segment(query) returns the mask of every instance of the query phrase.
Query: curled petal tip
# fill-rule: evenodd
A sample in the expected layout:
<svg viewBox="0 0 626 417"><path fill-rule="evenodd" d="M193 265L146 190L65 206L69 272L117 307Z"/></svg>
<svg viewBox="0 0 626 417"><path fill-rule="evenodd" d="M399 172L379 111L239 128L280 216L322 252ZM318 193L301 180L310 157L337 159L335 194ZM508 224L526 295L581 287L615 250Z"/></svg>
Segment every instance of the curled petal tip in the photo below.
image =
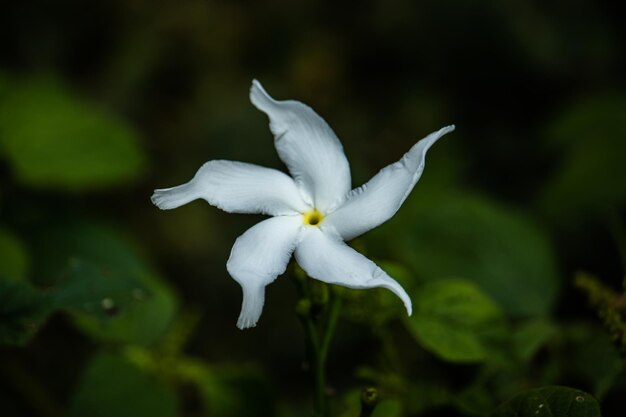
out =
<svg viewBox="0 0 626 417"><path fill-rule="evenodd" d="M394 293L402 302L407 312L408 317L412 315L412 302L409 296L403 288L394 280L390 277L385 274L384 283L377 285L387 289Z"/></svg>
<svg viewBox="0 0 626 417"><path fill-rule="evenodd" d="M197 198L194 192L193 186L188 183L179 186L165 189L156 189L151 197L151 202L161 209L166 210L176 208L188 203Z"/></svg>
<svg viewBox="0 0 626 417"><path fill-rule="evenodd" d="M389 290L399 297L403 304L407 312L408 317L412 315L412 302L410 297L398 282L393 279L386 274L385 273L383 282L380 286Z"/></svg>
<svg viewBox="0 0 626 417"><path fill-rule="evenodd" d="M256 327L257 322L253 322L240 318L237 323L237 327L241 330L244 330L250 328Z"/></svg>
<svg viewBox="0 0 626 417"><path fill-rule="evenodd" d="M421 140L416 144L413 147L408 153L414 152L416 154L421 154L421 159L425 158L425 155L429 148L438 140L445 135L455 130L455 125L448 125L430 134Z"/></svg>
<svg viewBox="0 0 626 417"><path fill-rule="evenodd" d="M403 291L403 294L397 294L401 299L404 305L406 310L409 317L412 315L412 303L410 298L407 293Z"/></svg>
<svg viewBox="0 0 626 417"><path fill-rule="evenodd" d="M441 128L438 132L437 130L436 134L439 138L440 137L455 130L456 126L453 124Z"/></svg>
<svg viewBox="0 0 626 417"><path fill-rule="evenodd" d="M162 189L155 190L150 199L153 204L159 208L163 210L174 208L175 206L172 199L170 194L166 190Z"/></svg>
<svg viewBox="0 0 626 417"><path fill-rule="evenodd" d="M247 286L242 285L243 295L242 308L237 323L237 327L242 330L256 326L261 315L264 303L264 294L265 290L263 286Z"/></svg>
<svg viewBox="0 0 626 417"><path fill-rule="evenodd" d="M274 101L265 90L259 81L253 78L252 84L250 90L250 99L253 104L260 110L265 111L273 105Z"/></svg>
<svg viewBox="0 0 626 417"><path fill-rule="evenodd" d="M242 306L242 310L238 319L237 323L237 327L242 330L249 328L255 327L256 326L261 313L261 311L254 311L253 312L254 308L249 308L252 306L246 306L244 300L244 306Z"/></svg>

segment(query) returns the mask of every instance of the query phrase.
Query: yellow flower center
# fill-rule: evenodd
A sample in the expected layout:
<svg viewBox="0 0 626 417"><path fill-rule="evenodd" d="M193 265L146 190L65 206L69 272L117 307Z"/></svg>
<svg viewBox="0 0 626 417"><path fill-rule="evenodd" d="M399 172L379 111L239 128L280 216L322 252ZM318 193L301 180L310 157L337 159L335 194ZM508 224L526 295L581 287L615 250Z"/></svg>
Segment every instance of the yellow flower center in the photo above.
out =
<svg viewBox="0 0 626 417"><path fill-rule="evenodd" d="M314 209L303 214L303 223L306 225L315 226L319 226L323 220L324 218L323 214L318 211L319 210Z"/></svg>

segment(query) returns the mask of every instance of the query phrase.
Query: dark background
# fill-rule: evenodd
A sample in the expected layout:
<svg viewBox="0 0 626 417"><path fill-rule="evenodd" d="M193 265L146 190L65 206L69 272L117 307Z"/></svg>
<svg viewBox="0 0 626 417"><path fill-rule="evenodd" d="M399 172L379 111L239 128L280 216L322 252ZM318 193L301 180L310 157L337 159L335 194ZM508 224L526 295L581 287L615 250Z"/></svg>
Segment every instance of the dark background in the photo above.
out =
<svg viewBox="0 0 626 417"><path fill-rule="evenodd" d="M308 415L311 400L302 333L293 311L297 298L290 278L282 277L268 288L263 316L256 329L240 331L235 326L241 300L240 287L227 275L225 263L235 238L263 217L226 214L199 201L170 212L161 212L148 201L153 189L185 183L207 159L230 159L283 169L275 152L266 117L248 102L248 88L256 77L276 99L297 99L310 105L331 125L344 144L356 187L402 155L420 138L450 123L458 128L431 148L424 176L396 217L352 244L408 287L417 306L423 286L450 277L469 280L498 306L511 338L529 325L531 352L518 367L492 358L452 359L411 331L395 300L382 291L345 292L344 313L330 353L329 376L336 415L357 415L356 389L370 383L386 391L385 415L472 415L489 410L519 391L546 385L564 385L590 392L600 400L606 415L614 415L626 386L618 344L608 341L621 331L605 327L584 292L599 294L601 283L614 292L613 319L625 313L619 300L626 261L626 120L624 15L615 2L579 0L559 1L301 1L47 1L5 2L0 9L0 273L6 281L5 295L36 291L0 317L12 331L0 353L0 414L14 416L103 415ZM135 285L122 278L104 289L81 285L90 265L139 280L141 292L126 293L107 309L106 292ZM43 293L57 302L37 310L30 303ZM573 282L584 272L595 290L578 290ZM69 259L88 263L68 268Z"/></svg>

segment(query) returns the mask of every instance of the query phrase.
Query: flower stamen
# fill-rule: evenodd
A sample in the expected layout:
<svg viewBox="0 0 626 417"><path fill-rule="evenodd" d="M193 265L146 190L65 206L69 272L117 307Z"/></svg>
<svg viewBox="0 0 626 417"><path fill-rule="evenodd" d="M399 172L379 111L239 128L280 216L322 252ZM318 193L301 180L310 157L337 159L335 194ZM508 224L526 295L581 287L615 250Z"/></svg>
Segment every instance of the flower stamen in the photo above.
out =
<svg viewBox="0 0 626 417"><path fill-rule="evenodd" d="M315 209L312 210L304 213L303 214L303 222L305 225L314 226L319 226L323 220L324 219L324 215L322 213Z"/></svg>

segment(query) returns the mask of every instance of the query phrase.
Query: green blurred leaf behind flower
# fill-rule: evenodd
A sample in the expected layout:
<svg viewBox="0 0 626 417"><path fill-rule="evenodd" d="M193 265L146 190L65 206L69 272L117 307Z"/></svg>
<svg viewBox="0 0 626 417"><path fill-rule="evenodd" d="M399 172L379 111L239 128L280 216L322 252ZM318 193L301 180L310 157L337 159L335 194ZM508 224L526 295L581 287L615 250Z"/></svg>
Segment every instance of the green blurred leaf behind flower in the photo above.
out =
<svg viewBox="0 0 626 417"><path fill-rule="evenodd" d="M31 186L75 190L93 189L114 184L123 184L136 179L146 169L146 161L141 149L137 132L126 123L98 106L74 95L58 80L44 76L29 78L13 78L5 84L0 100L0 154L9 160L16 177L21 183Z"/></svg>

